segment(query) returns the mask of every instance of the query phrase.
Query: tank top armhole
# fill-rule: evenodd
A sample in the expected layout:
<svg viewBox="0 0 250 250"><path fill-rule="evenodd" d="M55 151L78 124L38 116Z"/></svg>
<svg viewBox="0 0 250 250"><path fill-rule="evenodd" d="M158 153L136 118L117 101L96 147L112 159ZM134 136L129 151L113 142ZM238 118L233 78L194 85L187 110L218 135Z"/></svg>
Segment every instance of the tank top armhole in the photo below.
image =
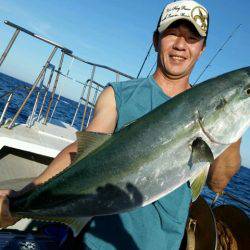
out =
<svg viewBox="0 0 250 250"><path fill-rule="evenodd" d="M120 107L122 103L122 94L121 96L122 91L121 90L122 88L120 83L108 83L106 87L110 86L111 87L113 88L115 94L116 108L118 116L119 116L119 113Z"/></svg>

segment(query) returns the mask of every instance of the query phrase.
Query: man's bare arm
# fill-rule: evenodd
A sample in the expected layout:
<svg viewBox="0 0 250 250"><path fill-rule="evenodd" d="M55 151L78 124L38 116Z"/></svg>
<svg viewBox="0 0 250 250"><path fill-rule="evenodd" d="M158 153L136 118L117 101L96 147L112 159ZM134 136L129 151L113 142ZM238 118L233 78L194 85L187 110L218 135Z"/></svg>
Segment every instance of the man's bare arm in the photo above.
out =
<svg viewBox="0 0 250 250"><path fill-rule="evenodd" d="M95 108L94 116L86 131L98 132L103 133L113 133L115 129L117 120L117 116L115 99L114 94L112 87L107 87L98 98ZM77 141L68 146L62 151L61 151L44 172L39 176L32 182L36 185L43 183L55 175L63 170L71 164L77 151Z"/></svg>
<svg viewBox="0 0 250 250"><path fill-rule="evenodd" d="M208 186L215 192L218 193L222 192L227 185L231 178L236 174L240 167L241 160L240 155L240 146L241 140L238 140L238 141L229 146L214 162L211 166L209 172L207 182Z"/></svg>
<svg viewBox="0 0 250 250"><path fill-rule="evenodd" d="M114 91L112 87L107 87L102 93L98 99L97 104L96 102L94 117L92 121L89 125L86 131L96 132L103 133L113 133L116 127L117 119L117 114L115 98Z"/></svg>

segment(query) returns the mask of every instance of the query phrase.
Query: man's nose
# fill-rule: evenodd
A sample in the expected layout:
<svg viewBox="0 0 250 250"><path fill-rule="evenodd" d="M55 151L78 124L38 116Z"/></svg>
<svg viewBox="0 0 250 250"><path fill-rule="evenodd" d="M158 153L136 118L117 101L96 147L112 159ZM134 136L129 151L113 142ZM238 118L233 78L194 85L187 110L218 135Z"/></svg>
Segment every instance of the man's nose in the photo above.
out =
<svg viewBox="0 0 250 250"><path fill-rule="evenodd" d="M182 36L178 36L175 41L173 45L173 48L181 51L185 50L186 46L186 41L184 37Z"/></svg>

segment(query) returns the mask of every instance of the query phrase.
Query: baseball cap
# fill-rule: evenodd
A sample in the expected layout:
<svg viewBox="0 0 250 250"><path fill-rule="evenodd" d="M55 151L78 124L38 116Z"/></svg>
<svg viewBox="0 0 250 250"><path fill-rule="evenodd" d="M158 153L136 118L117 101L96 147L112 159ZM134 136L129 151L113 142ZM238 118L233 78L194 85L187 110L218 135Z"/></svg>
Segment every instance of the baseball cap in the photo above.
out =
<svg viewBox="0 0 250 250"><path fill-rule="evenodd" d="M202 37L206 37L207 35L208 28L209 22L209 16L208 12L205 7L198 3L192 0L182 0L180 1L176 1L169 4L165 6L165 7L160 18L158 28L159 33L161 33L167 28L174 22L178 20L183 19L191 22Z"/></svg>

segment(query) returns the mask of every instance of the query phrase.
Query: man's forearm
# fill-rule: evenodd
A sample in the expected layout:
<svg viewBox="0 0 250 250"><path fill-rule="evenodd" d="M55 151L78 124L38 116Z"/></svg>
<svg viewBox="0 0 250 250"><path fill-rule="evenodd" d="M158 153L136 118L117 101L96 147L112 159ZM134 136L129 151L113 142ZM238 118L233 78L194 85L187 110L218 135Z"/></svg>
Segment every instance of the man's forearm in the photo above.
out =
<svg viewBox="0 0 250 250"><path fill-rule="evenodd" d="M15 195L20 195L34 188L38 185L42 184L65 169L66 168L71 164L77 151L77 142L74 142L62 150L51 163L42 173L29 184L25 186L22 190L18 191Z"/></svg>
<svg viewBox="0 0 250 250"><path fill-rule="evenodd" d="M35 185L39 185L43 183L62 171L63 170L71 164L77 151L77 142L74 142L61 151L51 163L46 170L35 179L34 178L33 182Z"/></svg>
<svg viewBox="0 0 250 250"><path fill-rule="evenodd" d="M240 146L241 140L238 141L234 143L219 156L210 167L209 173L207 181L208 186L215 192L219 193L222 192L227 185L230 180L238 171L240 167L241 160L240 155Z"/></svg>

